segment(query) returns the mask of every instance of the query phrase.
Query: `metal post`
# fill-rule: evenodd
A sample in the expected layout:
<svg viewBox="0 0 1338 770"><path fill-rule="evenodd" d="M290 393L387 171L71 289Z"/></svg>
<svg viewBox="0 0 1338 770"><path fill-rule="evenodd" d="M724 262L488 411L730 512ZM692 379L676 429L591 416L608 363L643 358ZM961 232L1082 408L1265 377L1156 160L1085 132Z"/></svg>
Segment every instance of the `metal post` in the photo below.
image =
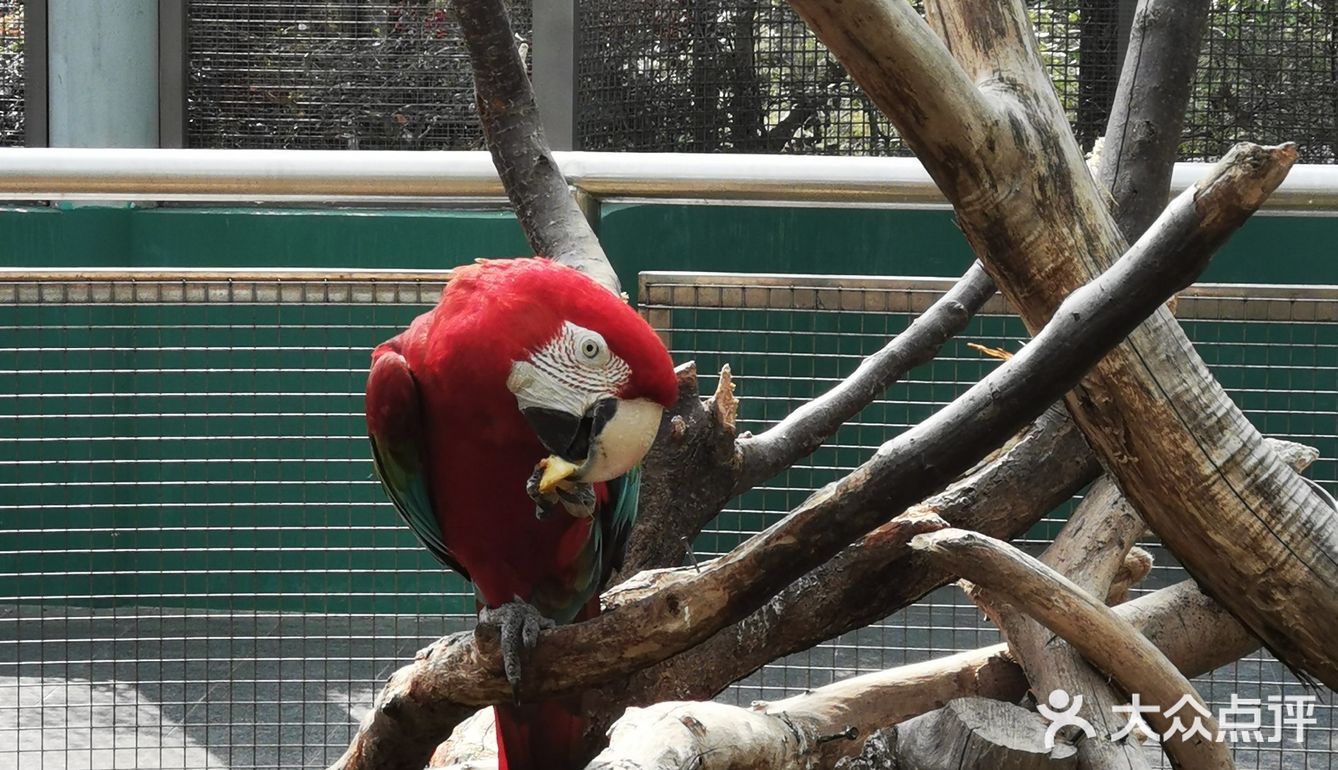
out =
<svg viewBox="0 0 1338 770"><path fill-rule="evenodd" d="M84 0L47 0L49 144L59 147L158 147L159 134L158 83L158 0L99 0L93 4Z"/></svg>
<svg viewBox="0 0 1338 770"><path fill-rule="evenodd" d="M576 119L576 0L533 0L533 59L532 76L536 99L548 143L553 150L577 150Z"/></svg>
<svg viewBox="0 0 1338 770"><path fill-rule="evenodd" d="M25 145L29 147L48 147L48 73L47 0L27 0L24 7L24 107Z"/></svg>
<svg viewBox="0 0 1338 770"><path fill-rule="evenodd" d="M188 25L187 0L158 0L158 56L159 146L166 148L181 148L186 146L187 97L186 90L188 79Z"/></svg>

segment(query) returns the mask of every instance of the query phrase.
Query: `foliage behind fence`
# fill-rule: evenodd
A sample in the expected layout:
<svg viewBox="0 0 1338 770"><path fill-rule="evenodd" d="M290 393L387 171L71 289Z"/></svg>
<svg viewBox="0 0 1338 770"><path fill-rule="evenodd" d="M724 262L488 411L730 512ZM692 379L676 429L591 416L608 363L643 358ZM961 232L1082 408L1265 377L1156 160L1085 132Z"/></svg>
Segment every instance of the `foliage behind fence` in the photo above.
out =
<svg viewBox="0 0 1338 770"><path fill-rule="evenodd" d="M480 149L468 61L446 0L189 0L188 144L197 147L366 149ZM599 150L905 155L909 150L783 0L576 0L578 38L573 92L580 149ZM1338 145L1338 4L1330 0L1214 0L1182 145L1183 160L1213 160L1235 141L1299 142L1303 162L1334 163ZM1042 53L1078 138L1086 149L1101 132L1114 97L1122 44L1119 0L1028 0ZM23 143L24 109L23 1L0 0L0 146ZM518 46L527 53L535 44L529 0L509 0Z"/></svg>

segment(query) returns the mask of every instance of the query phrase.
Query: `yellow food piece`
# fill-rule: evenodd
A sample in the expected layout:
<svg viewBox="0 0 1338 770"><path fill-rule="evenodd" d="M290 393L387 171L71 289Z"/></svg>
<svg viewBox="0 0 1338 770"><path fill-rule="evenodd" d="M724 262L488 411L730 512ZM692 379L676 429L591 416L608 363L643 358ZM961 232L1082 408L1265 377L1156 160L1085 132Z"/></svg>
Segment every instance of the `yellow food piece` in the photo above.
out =
<svg viewBox="0 0 1338 770"><path fill-rule="evenodd" d="M551 455L538 463L544 469L538 485L540 493L548 494L562 482L579 470L579 466L555 455Z"/></svg>

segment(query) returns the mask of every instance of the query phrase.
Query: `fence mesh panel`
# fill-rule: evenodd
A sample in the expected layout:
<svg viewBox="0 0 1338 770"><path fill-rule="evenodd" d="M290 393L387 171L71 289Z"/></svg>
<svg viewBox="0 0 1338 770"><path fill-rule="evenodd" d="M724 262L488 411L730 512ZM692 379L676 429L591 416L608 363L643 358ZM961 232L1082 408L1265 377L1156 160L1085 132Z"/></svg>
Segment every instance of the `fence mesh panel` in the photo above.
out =
<svg viewBox="0 0 1338 770"><path fill-rule="evenodd" d="M1338 145L1338 4L1327 2L1281 2L1271 0L1214 3L1200 59L1200 66L1187 116L1181 156L1185 159L1216 159L1236 141L1246 140L1265 143L1296 141L1302 162L1333 163Z"/></svg>
<svg viewBox="0 0 1338 770"><path fill-rule="evenodd" d="M583 149L604 150L910 155L894 131L787 4L778 0L692 0L686 3L666 3L655 0L583 0L577 5L582 33L578 46L578 110ZM1102 132L1118 76L1118 4L1083 0L1033 0L1029 4L1041 49L1063 103L1086 147Z"/></svg>
<svg viewBox="0 0 1338 770"><path fill-rule="evenodd" d="M481 149L467 57L445 0L190 0L188 142L193 147L365 149ZM788 6L778 0L697 0L673 5L657 0L580 0L576 94L579 142L583 149L606 150L904 155L910 151ZM1212 160L1236 141L1298 142L1302 162L1334 163L1338 135L1338 7L1332 3L1248 0L1214 3L1186 122L1182 160ZM1084 149L1103 131L1119 74L1119 4L1100 0L1028 0L1040 50L1075 132ZM23 143L23 0L0 0L0 147ZM509 4L518 44L528 51L533 43L529 2L516 0Z"/></svg>
<svg viewBox="0 0 1338 770"><path fill-rule="evenodd" d="M25 88L24 71L24 9L23 0L0 0L0 146L22 146L25 140L24 99Z"/></svg>
<svg viewBox="0 0 1338 770"><path fill-rule="evenodd" d="M472 594L461 580L441 570L400 523L371 476L360 404L369 351L436 300L439 276L356 278L329 275L307 279L201 278L0 283L0 638L0 768L70 767L265 768L327 764L338 756L385 676L433 638L472 625ZM644 280L641 304L680 360L695 357L703 374L728 361L737 373L743 429L761 429L849 372L946 286L934 281L796 279L779 288L742 280L651 275ZM1178 314L1215 373L1262 431L1317 446L1323 455L1308 475L1331 485L1338 479L1338 306L1335 287L1293 290L1270 299L1210 286L1183 297ZM701 556L724 552L869 455L872 448L955 396L995 365L962 346L967 340L1015 350L1023 335L1020 325L993 306L932 363L912 373L793 470L740 498L695 544ZM991 643L999 637L953 589L942 589L907 612L765 668L722 696L735 702L793 694L838 678ZM1303 744L1241 744L1236 751L1241 767L1331 769L1338 732L1331 700L1325 700ZM1262 699L1302 691L1271 657L1257 655L1199 681L1215 707L1237 695ZM1151 544L1158 561L1148 589L1184 578L1168 554ZM1029 533L1028 548L1039 548L1057 529L1060 513Z"/></svg>
<svg viewBox="0 0 1338 770"><path fill-rule="evenodd" d="M473 102L473 83L467 55L446 0L191 0L189 29L188 140L193 147L344 149L483 149ZM508 3L519 45L528 45L530 16L527 2Z"/></svg>

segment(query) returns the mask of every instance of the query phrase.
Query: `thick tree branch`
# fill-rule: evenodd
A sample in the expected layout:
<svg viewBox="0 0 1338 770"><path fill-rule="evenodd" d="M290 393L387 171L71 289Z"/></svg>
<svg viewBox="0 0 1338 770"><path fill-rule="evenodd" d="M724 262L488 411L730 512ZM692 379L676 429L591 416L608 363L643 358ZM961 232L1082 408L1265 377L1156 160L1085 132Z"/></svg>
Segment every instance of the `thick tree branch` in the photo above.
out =
<svg viewBox="0 0 1338 770"><path fill-rule="evenodd" d="M619 281L589 224L583 216L551 154L542 127L532 86L515 43L513 31L502 0L454 0L453 4L471 60L476 92L476 103L486 142L526 238L534 252L581 270L617 294L620 290Z"/></svg>
<svg viewBox="0 0 1338 770"><path fill-rule="evenodd" d="M881 24L880 20L905 10L897 0L847 0L838 6L816 0L790 1L908 140L955 207L961 229L1004 294L1032 331L1040 328L1056 311L1060 300L1102 270L1124 247L1124 240L1082 158L1044 69L1035 57L1024 68L1015 58L989 59L986 48L1026 51L1033 47L1020 0L929 0L930 10L951 21L940 28L957 31L950 47L960 62L948 68L915 24ZM1263 446L1262 439L1212 377L1169 313L1161 310L1097 366L1066 401L1093 448L1137 510L1188 570L1254 629L1283 660L1338 688L1338 659L1331 646L1338 633L1338 513ZM1255 207L1250 201L1270 192L1295 158L1294 148L1236 150L1241 165L1272 164L1276 173L1260 176L1241 204L1214 211L1203 202L1205 219L1237 220ZM925 131L925 115L938 115L945 107L959 113L963 128L939 125L937 135ZM980 92L966 95L956 88L956 72L991 73ZM946 82L947 99L924 84ZM1196 493L1182 506L1183 489Z"/></svg>
<svg viewBox="0 0 1338 770"><path fill-rule="evenodd" d="M1087 659L1116 679L1127 692L1141 694L1143 702L1169 708L1186 695L1201 701L1192 685L1156 647L1110 609L1052 569L1003 542L962 530L949 529L917 536L910 545L938 558L941 563L979 586L986 595L995 594L1015 605L1065 639ZM1227 769L1234 768L1227 745L1216 740L1176 735L1161 744L1178 767ZM1147 723L1164 736L1171 730L1171 721L1161 711L1148 714ZM1211 737L1218 731L1215 719L1203 717L1203 726Z"/></svg>
<svg viewBox="0 0 1338 770"><path fill-rule="evenodd" d="M865 407L914 367L933 359L945 343L961 331L996 290L979 264L973 264L952 289L832 390L796 410L783 421L760 435L736 437L734 422L719 413L722 392L706 403L699 401L695 367L681 366L679 400L666 416L663 430L646 460L638 522L630 542L621 575L681 564L686 546L729 500L771 477L817 449L841 424Z"/></svg>
<svg viewBox="0 0 1338 770"><path fill-rule="evenodd" d="M1055 401L1124 334L1175 290L1191 282L1232 227L1231 218L1205 218L1192 190L1173 202L1162 222L1104 274L1069 296L1050 324L1021 351L925 422L886 443L871 459L843 479L818 491L785 519L700 571L645 598L589 621L544 632L534 653L527 699L579 690L628 674L681 652L755 611L766 600L896 513L948 484ZM474 707L498 702L510 696L493 640L469 634L446 638L392 676L338 767L354 767L371 758L381 767L421 767L439 741ZM1233 199L1239 186L1250 188L1278 175L1266 156L1229 175L1201 193L1204 197ZM398 750L385 753L389 735Z"/></svg>
<svg viewBox="0 0 1338 770"><path fill-rule="evenodd" d="M977 696L1010 702L1020 701L1029 689L1025 675L1008 656L1005 644L998 645L851 678L784 700L758 704L750 709L698 703L666 703L644 711L629 711L613 735L608 748L590 767L652 768L684 766L671 763L676 756L701 757L704 768L753 767L762 770L830 765L836 758L856 754L864 738L881 728L894 725L963 697ZM1187 677L1205 674L1258 648L1258 641L1188 580L1122 604L1113 611L1143 633ZM660 740L638 730L650 721L666 717L695 727L687 740ZM740 721L758 731L741 734L736 729L723 729ZM776 746L777 736L787 741Z"/></svg>
<svg viewBox="0 0 1338 770"><path fill-rule="evenodd" d="M951 160L964 152L986 147L986 140L1002 116L983 100L968 74L910 4L893 0L862 0L857 3L832 3L821 0L791 0L791 5L822 40L877 106L889 115L886 104L900 104L908 126L897 126L902 138L921 160L933 155L944 162L924 165L948 197L969 179L955 171ZM844 53L856 49L863 53L858 57Z"/></svg>
<svg viewBox="0 0 1338 770"><path fill-rule="evenodd" d="M1081 714L1096 730L1096 735L1079 742L1079 764L1087 770L1138 769L1150 766L1139 745L1129 738L1116 742L1109 739L1122 725L1112 706L1126 702L1105 677L1090 667L1071 647L1056 639L1046 627L1010 606L992 608L1015 659L1021 664L1039 701L1055 690L1083 694ZM1093 485L1040 561L1063 575L1088 594L1106 598L1131 549L1146 527L1109 478L1104 476Z"/></svg>
<svg viewBox="0 0 1338 770"><path fill-rule="evenodd" d="M952 580L952 576L906 546L915 529L907 526L906 518L934 513L958 527L980 531L1005 540L1018 536L1096 477L1100 468L1078 430L1061 407L1052 407L1003 456L869 533L823 565L786 588L745 619L720 631L709 640L607 689L597 700L609 704L608 719L616 718L627 704L642 705L664 700L705 700L772 660L880 620ZM622 588L615 588L605 598L613 604L624 603Z"/></svg>
<svg viewBox="0 0 1338 770"><path fill-rule="evenodd" d="M1135 239L1154 221L1166 202L1174 162L1177 158L1186 108L1198 64L1198 56L1207 23L1210 0L1141 0L1135 15L1125 61L1107 127L1098 178L1117 202L1112 214L1127 239Z"/></svg>

